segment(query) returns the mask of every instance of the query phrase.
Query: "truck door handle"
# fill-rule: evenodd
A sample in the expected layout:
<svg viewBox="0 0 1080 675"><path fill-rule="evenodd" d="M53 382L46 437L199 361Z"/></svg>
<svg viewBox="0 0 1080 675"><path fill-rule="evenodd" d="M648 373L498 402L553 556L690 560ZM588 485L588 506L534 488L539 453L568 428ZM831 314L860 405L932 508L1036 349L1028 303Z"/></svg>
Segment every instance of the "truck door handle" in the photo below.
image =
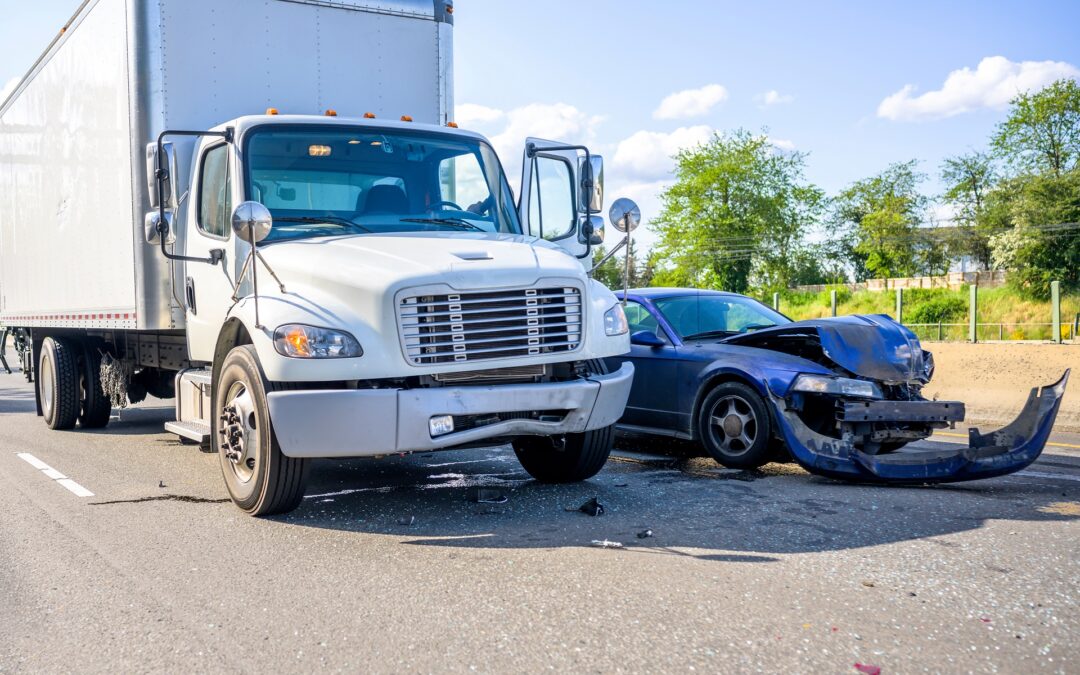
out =
<svg viewBox="0 0 1080 675"><path fill-rule="evenodd" d="M190 277L186 277L186 294L187 308L193 315L197 315L197 309L195 293L195 287L194 280Z"/></svg>

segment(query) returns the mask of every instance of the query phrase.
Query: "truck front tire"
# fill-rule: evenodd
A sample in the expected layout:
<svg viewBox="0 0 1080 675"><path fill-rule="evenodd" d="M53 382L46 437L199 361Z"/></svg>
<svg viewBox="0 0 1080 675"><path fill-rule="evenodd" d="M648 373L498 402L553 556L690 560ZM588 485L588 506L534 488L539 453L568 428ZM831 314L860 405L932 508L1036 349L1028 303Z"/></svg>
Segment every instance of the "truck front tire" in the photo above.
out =
<svg viewBox="0 0 1080 675"><path fill-rule="evenodd" d="M218 453L226 486L234 504L252 516L265 516L289 512L299 506L304 496L309 469L309 460L289 458L282 453L271 423L266 393L293 387L289 383L269 383L263 374L253 346L245 345L234 348L226 357L220 370L214 396L214 431L212 438L214 450Z"/></svg>
<svg viewBox="0 0 1080 675"><path fill-rule="evenodd" d="M607 462L614 442L615 424L604 428L568 435L558 440L548 437L521 437L513 441L514 451L522 466L536 480L545 483L566 483L583 481L595 476ZM603 361L589 361L588 366L591 372L605 374L610 372Z"/></svg>
<svg viewBox="0 0 1080 675"><path fill-rule="evenodd" d="M78 354L75 346L69 339L56 337L46 337L42 344L39 357L37 383L40 398L42 413L47 424L52 430L69 430L74 428L80 412L80 379L78 367Z"/></svg>

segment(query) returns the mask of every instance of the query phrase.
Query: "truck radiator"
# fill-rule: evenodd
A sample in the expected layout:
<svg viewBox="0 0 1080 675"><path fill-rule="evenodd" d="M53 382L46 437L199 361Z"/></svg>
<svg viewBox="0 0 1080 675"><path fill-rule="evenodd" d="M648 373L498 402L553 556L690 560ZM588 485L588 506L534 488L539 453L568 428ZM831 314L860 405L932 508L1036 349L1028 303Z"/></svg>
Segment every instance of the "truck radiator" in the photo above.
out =
<svg viewBox="0 0 1080 675"><path fill-rule="evenodd" d="M571 287L548 287L503 291L464 292L401 297L397 307L399 327L407 359L415 365L471 362L576 351L581 345L583 316L581 290Z"/></svg>

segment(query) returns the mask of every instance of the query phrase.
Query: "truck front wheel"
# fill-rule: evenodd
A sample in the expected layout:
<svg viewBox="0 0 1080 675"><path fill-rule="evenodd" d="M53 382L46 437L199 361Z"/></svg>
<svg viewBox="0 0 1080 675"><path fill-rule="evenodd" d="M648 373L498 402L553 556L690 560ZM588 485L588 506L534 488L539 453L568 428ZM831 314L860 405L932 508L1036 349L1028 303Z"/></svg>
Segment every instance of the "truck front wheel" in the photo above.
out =
<svg viewBox="0 0 1080 675"><path fill-rule="evenodd" d="M521 437L514 440L513 445L515 453L523 467L536 480L546 483L565 483L582 481L592 477L600 471L608 460L614 441L615 425L559 438L541 437ZM588 361L590 372L605 374L609 371L603 361Z"/></svg>
<svg viewBox="0 0 1080 675"><path fill-rule="evenodd" d="M253 347L245 345L233 349L226 357L221 368L214 397L215 432L212 436L215 450L219 456L226 486L234 503L250 515L264 516L290 512L301 503L305 490L310 460L289 458L282 453L271 423L266 396L267 392L288 388L289 384L268 382L264 376Z"/></svg>

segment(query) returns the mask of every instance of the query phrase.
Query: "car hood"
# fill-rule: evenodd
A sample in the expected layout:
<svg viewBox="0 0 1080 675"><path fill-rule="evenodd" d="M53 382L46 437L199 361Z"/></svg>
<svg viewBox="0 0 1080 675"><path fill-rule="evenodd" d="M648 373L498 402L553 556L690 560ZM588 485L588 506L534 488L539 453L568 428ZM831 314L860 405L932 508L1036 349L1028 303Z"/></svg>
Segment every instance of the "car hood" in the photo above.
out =
<svg viewBox="0 0 1080 675"><path fill-rule="evenodd" d="M742 334L725 339L723 343L761 348L804 356L818 345L822 356L849 372L862 377L892 383L926 380L925 356L917 337L909 330L886 315L855 315L849 316L801 321Z"/></svg>

